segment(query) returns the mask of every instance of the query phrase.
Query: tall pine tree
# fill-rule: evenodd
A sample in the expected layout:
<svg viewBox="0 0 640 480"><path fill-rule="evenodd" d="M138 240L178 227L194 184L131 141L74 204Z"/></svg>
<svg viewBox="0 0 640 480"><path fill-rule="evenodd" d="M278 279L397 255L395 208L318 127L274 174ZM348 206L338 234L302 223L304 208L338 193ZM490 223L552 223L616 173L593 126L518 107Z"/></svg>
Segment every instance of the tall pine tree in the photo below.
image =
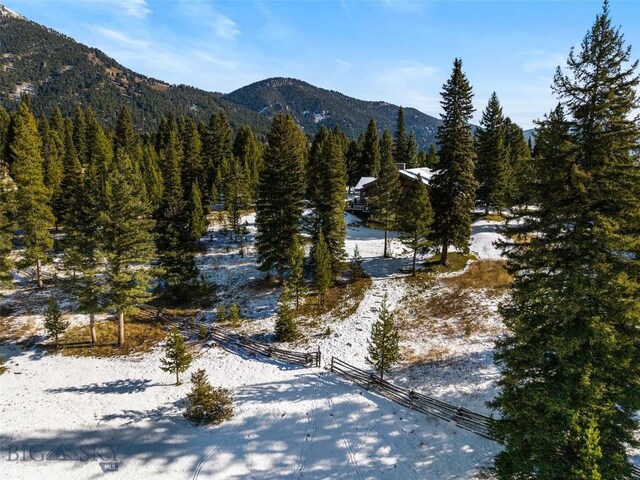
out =
<svg viewBox="0 0 640 480"><path fill-rule="evenodd" d="M477 199L483 203L485 208L485 214L489 214L489 208L494 207L499 211L507 206L509 196L510 168L507 148L505 144L506 138L505 120L502 112L502 108L495 92L491 96L487 106L482 115L481 125L476 131L477 152L476 177L478 184Z"/></svg>
<svg viewBox="0 0 640 480"><path fill-rule="evenodd" d="M17 186L16 199L16 217L18 226L23 232L23 240L26 247L25 258L30 264L36 266L36 278L39 288L43 288L43 283L41 267L49 258L48 251L53 247L53 241L50 230L54 222L54 217L49 206L49 192L44 183L43 168L43 160L41 154L41 142L38 132L36 121L32 113L27 96L23 96L14 118L13 129L13 139L9 146L10 156L12 162L13 178Z"/></svg>
<svg viewBox="0 0 640 480"><path fill-rule="evenodd" d="M150 297L149 288L150 277L147 265L154 253L152 231L154 223L152 219L150 206L139 194L143 184L127 153L119 148L112 164L105 191L105 209L101 218L101 223L104 233L104 250L106 258L106 284L109 302L116 311L118 319L118 346L125 342L125 315L137 305Z"/></svg>
<svg viewBox="0 0 640 480"><path fill-rule="evenodd" d="M441 248L440 262L447 266L448 250L451 245L464 252L468 251L471 232L471 214L475 204L475 194L477 185L474 175L474 149L469 123L474 110L472 104L472 90L467 78L462 69L462 60L455 59L451 77L443 86L441 105L445 113L441 114L442 123L438 128L437 137L440 149L438 169L432 180L432 203L435 211L434 230L434 240Z"/></svg>
<svg viewBox="0 0 640 480"><path fill-rule="evenodd" d="M155 229L156 235L156 248L160 265L160 276L164 290L175 298L188 290L197 276L195 262L190 241L189 223L190 219L187 203L184 199L181 176L182 146L178 140L176 123L169 119L168 136L164 149L160 152L161 164L163 168L163 194L159 207L155 213L156 223Z"/></svg>
<svg viewBox="0 0 640 480"><path fill-rule="evenodd" d="M430 201L428 190L420 175L418 177L404 194L400 202L398 214L398 225L400 232L399 240L406 246L410 248L413 253L412 270L412 275L416 276L416 259L418 251L431 245L430 239L431 227L433 220L433 212Z"/></svg>
<svg viewBox="0 0 640 480"><path fill-rule="evenodd" d="M384 231L384 248L383 257L388 258L388 232L394 228L396 224L398 203L401 193L398 170L393 158L392 143L391 136L388 130L385 130L381 144L381 170L373 188L373 195L371 199L372 209L372 214L370 218L371 223Z"/></svg>
<svg viewBox="0 0 640 480"><path fill-rule="evenodd" d="M397 115L396 128L393 139L393 156L395 163L400 163L405 164L405 168L409 167L407 144L408 140L404 118L404 108L399 107Z"/></svg>
<svg viewBox="0 0 640 480"><path fill-rule="evenodd" d="M558 69L553 86L562 104L540 123L536 144L538 151L538 208L523 217L517 233L529 240L515 243L509 250L509 270L514 278L511 298L501 311L511 334L499 343L496 357L502 366L501 392L494 404L502 413L493 430L506 447L495 460L499 478L595 478L610 479L631 478L627 447L639 444L633 433L639 428L636 413L640 408L640 345L637 340L640 322L640 123L633 109L639 108L637 62L630 63L630 51L624 44L622 33L611 25L607 1L582 43L580 51L569 53L567 74Z"/></svg>
<svg viewBox="0 0 640 480"><path fill-rule="evenodd" d="M381 159L378 133L376 123L373 117L370 120L362 142L362 149L360 158L361 164L361 176L368 176L377 177L380 170Z"/></svg>
<svg viewBox="0 0 640 480"><path fill-rule="evenodd" d="M302 215L303 201L305 190L304 164L307 151L307 140L302 132L290 116L279 114L274 117L268 137L268 145L265 155L264 167L261 172L257 198L256 213L258 261L261 269L268 271L275 269L281 279L288 266L291 248L294 238L298 234L299 224Z"/></svg>
<svg viewBox="0 0 640 480"><path fill-rule="evenodd" d="M332 259L332 270L334 276L338 274L345 256L344 243L346 228L344 219L346 186L347 175L340 136L322 127L315 138L310 152L309 171L309 195L315 215L314 238L321 228Z"/></svg>

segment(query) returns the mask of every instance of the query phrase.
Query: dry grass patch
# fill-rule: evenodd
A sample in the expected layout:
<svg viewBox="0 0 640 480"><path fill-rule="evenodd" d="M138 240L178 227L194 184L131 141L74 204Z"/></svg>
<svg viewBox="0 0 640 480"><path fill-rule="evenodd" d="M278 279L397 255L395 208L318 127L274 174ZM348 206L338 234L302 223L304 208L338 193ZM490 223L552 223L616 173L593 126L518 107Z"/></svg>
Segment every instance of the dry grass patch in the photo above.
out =
<svg viewBox="0 0 640 480"><path fill-rule="evenodd" d="M33 319L25 320L27 321L18 320L14 317L0 317L0 342L24 340L35 337L37 334L37 328Z"/></svg>
<svg viewBox="0 0 640 480"><path fill-rule="evenodd" d="M445 266L440 263L440 255L438 254L426 260L423 264L421 271L422 272L433 274L446 273L450 273L463 270L469 260L476 260L475 256L471 254L464 254L453 252L448 253L448 266Z"/></svg>
<svg viewBox="0 0 640 480"><path fill-rule="evenodd" d="M486 289L493 295L497 295L503 293L511 284L512 278L505 268L506 262L501 260L479 260L472 263L466 271L459 275L442 279L444 284L459 290L470 289Z"/></svg>
<svg viewBox="0 0 640 480"><path fill-rule="evenodd" d="M367 290L371 287L372 283L371 278L364 278L356 281L344 284L339 284L329 289L325 295L324 305L317 305L317 296L313 295L308 297L295 313L297 317L301 318L304 324L313 327L319 326L319 317L330 312L332 319L344 320L355 313L364 297Z"/></svg>
<svg viewBox="0 0 640 480"><path fill-rule="evenodd" d="M432 347L426 352L417 353L411 346L402 351L402 362L409 365L417 365L432 362L443 360L450 357L452 353L450 349L446 347Z"/></svg>
<svg viewBox="0 0 640 480"><path fill-rule="evenodd" d="M5 362L3 357L1 355L0 358L0 375L4 374L7 370L7 369L4 364Z"/></svg>
<svg viewBox="0 0 640 480"><path fill-rule="evenodd" d="M117 348L117 321L111 320L96 322L96 330L98 343L91 347L89 325L71 327L61 336L59 353L69 356L104 357L110 357L145 353L149 351L156 345L164 340L168 333L162 321L137 318L133 316L125 322L125 342L123 346Z"/></svg>
<svg viewBox="0 0 640 480"><path fill-rule="evenodd" d="M440 336L444 338L468 337L495 333L487 323L487 316L492 314L491 307L478 300L483 298L496 299L505 293L511 284L512 279L506 270L504 261L481 260L473 262L466 271L456 276L430 278L425 275L419 276L415 279L408 278L408 283L412 288L405 301L406 306L400 316L401 327L408 332L414 332L419 328L422 334ZM430 291L432 295L424 296L423 291Z"/></svg>

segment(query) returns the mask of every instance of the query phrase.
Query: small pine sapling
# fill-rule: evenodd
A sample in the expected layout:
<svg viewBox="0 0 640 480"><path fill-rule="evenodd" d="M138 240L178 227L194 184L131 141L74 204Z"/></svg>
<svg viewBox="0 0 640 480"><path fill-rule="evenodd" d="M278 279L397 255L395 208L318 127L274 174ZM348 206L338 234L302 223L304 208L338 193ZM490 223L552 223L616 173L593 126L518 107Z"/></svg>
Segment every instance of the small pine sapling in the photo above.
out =
<svg viewBox="0 0 640 480"><path fill-rule="evenodd" d="M382 381L384 375L398 359L399 355L399 335L394 323L394 315L388 310L386 293L383 299L379 318L372 326L371 337L368 341L368 355L365 360L370 364L379 375Z"/></svg>
<svg viewBox="0 0 640 480"><path fill-rule="evenodd" d="M62 313L59 308L57 301L53 298L49 300L44 323L45 328L49 334L54 337L55 343L55 348L58 349L59 343L59 335L65 332L70 322L65 321L62 316Z"/></svg>
<svg viewBox="0 0 640 480"><path fill-rule="evenodd" d="M228 316L227 319L230 325L236 327L240 326L240 313L238 305L234 304L229 308Z"/></svg>
<svg viewBox="0 0 640 480"><path fill-rule="evenodd" d="M204 425L218 424L231 418L233 414L233 402L229 390L222 388L216 388L212 387L208 380L204 369L199 369L191 375L192 389L187 395L186 404L185 417L197 425L206 424Z"/></svg>
<svg viewBox="0 0 640 480"><path fill-rule="evenodd" d="M314 264L314 285L318 294L318 303L321 307L324 303L324 299L325 295L332 283L331 258L322 230L320 229L314 250L313 260Z"/></svg>
<svg viewBox="0 0 640 480"><path fill-rule="evenodd" d="M216 310L216 318L218 322L225 322L227 319L227 310L224 304L219 304Z"/></svg>
<svg viewBox="0 0 640 480"><path fill-rule="evenodd" d="M360 254L359 249L357 244L354 249L352 257L350 259L350 268L352 279L354 282L362 278L364 278L365 274L363 266L363 260Z"/></svg>
<svg viewBox="0 0 640 480"><path fill-rule="evenodd" d="M180 385L179 374L187 370L191 364L192 358L185 345L183 336L179 333L178 328L174 326L166 343L166 349L165 358L161 359L161 369L166 372L175 373L176 377L176 385Z"/></svg>
<svg viewBox="0 0 640 480"><path fill-rule="evenodd" d="M209 330L207 326L205 325L200 325L198 329L198 339L201 341L205 341L207 338L209 334Z"/></svg>
<svg viewBox="0 0 640 480"><path fill-rule="evenodd" d="M283 282L279 303L275 328L275 336L277 341L282 342L290 342L296 340L300 335L296 325L291 307L290 308L291 296L287 284Z"/></svg>

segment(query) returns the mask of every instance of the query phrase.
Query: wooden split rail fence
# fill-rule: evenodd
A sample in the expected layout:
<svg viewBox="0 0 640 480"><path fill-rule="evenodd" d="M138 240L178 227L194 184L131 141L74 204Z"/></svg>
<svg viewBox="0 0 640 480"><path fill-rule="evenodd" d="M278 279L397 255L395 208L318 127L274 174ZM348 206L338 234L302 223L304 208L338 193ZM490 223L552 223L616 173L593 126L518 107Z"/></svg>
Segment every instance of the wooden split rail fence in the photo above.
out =
<svg viewBox="0 0 640 480"><path fill-rule="evenodd" d="M415 391L403 388L381 379L375 374L357 368L335 357L332 357L331 366L331 371L336 373L364 388L411 409L449 421L453 422L458 426L488 439L493 439L490 432L490 417L482 415L467 409L449 404Z"/></svg>
<svg viewBox="0 0 640 480"><path fill-rule="evenodd" d="M319 348L316 352L301 352L278 348L272 346L235 333L221 327L211 326L209 332L209 336L218 343L225 345L231 344L249 352L308 367L320 367L321 355Z"/></svg>
<svg viewBox="0 0 640 480"><path fill-rule="evenodd" d="M301 352L279 348L252 339L234 332L225 328L211 325L196 321L186 321L181 317L169 314L151 307L144 306L140 308L140 315L149 318L163 319L178 325L184 330L199 334L202 326L206 328L207 336L222 345L234 345L241 349L249 352L284 361L290 363L310 367L320 367L321 355L319 348L316 352Z"/></svg>
<svg viewBox="0 0 640 480"><path fill-rule="evenodd" d="M640 467L634 466L631 467L632 473L632 477L637 480L640 480Z"/></svg>

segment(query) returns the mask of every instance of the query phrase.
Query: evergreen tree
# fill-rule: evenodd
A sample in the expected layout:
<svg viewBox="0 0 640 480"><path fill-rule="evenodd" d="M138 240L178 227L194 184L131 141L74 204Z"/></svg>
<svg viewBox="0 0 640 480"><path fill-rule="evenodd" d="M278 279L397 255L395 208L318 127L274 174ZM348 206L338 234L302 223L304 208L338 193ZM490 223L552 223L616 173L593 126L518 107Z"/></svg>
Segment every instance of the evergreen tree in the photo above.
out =
<svg viewBox="0 0 640 480"><path fill-rule="evenodd" d="M43 161L43 176L45 185L49 191L50 197L56 198L60 195L60 191L63 174L64 141L59 132L51 127L49 122L45 116L39 123L39 133L42 144L41 150Z"/></svg>
<svg viewBox="0 0 640 480"><path fill-rule="evenodd" d="M307 150L307 141L303 134L290 116L275 115L268 138L268 145L258 187L256 211L258 261L261 269L268 271L275 269L281 278L289 264L289 254L295 237L298 233L298 228L302 213L305 188L304 175L304 162Z"/></svg>
<svg viewBox="0 0 640 480"><path fill-rule="evenodd" d="M88 151L89 147L87 144L86 118L85 113L80 105L76 105L72 127L73 135L73 142L75 150L78 156L78 160L83 167L88 161Z"/></svg>
<svg viewBox="0 0 640 480"><path fill-rule="evenodd" d="M139 136L134 130L130 111L127 107L123 107L119 114L116 125L114 144L114 156L123 153L127 155L134 169L138 170L142 155L142 147Z"/></svg>
<svg viewBox="0 0 640 480"><path fill-rule="evenodd" d="M187 349L185 345L185 338L181 335L176 326L174 326L166 342L165 351L165 357L161 359L161 370L170 373L174 373L176 377L176 386L180 384L179 374L185 372L191 364L192 360L192 356Z"/></svg>
<svg viewBox="0 0 640 480"><path fill-rule="evenodd" d="M415 134L412 130L407 139L406 146L406 168L416 168L420 166L418 156L418 147L416 138Z"/></svg>
<svg viewBox="0 0 640 480"><path fill-rule="evenodd" d="M112 164L105 191L105 209L101 222L104 233L104 250L106 257L106 284L111 305L115 308L118 318L118 345L121 346L125 340L125 314L137 305L149 298L149 273L146 266L154 254L152 232L153 224L149 205L139 195L143 182L128 156L123 150L119 149Z"/></svg>
<svg viewBox="0 0 640 480"><path fill-rule="evenodd" d="M188 205L189 220L188 227L189 237L192 243L197 247L200 239L207 231L207 220L205 211L202 204L202 196L197 182L194 182L191 188L191 196Z"/></svg>
<svg viewBox="0 0 640 480"><path fill-rule="evenodd" d="M291 299L289 290L285 281L283 283L280 296L276 322L275 327L275 335L276 341L283 342L292 342L299 338L300 334L297 328L292 310L290 306Z"/></svg>
<svg viewBox="0 0 640 480"><path fill-rule="evenodd" d="M527 205L533 201L532 194L532 186L535 182L533 160L531 155L531 151L526 140L522 129L508 118L504 121L505 127L505 142L509 164L509 169L511 173L508 188L508 203L511 205Z"/></svg>
<svg viewBox="0 0 640 480"><path fill-rule="evenodd" d="M233 413L233 405L230 393L227 389L219 388L213 388L208 380L204 369L199 369L191 375L192 390L187 394L186 405L184 416L195 424L215 425L232 417Z"/></svg>
<svg viewBox="0 0 640 480"><path fill-rule="evenodd" d="M506 136L505 121L498 98L495 91L491 96L487 106L482 115L481 126L476 131L477 152L476 177L478 183L477 198L485 205L485 214L489 214L489 207L494 206L499 211L507 206L509 196L510 168L507 148L505 144Z"/></svg>
<svg viewBox="0 0 640 480"><path fill-rule="evenodd" d="M377 177L380 170L381 157L380 152L380 148L377 127L373 116L370 120L362 142L361 159L361 176L368 176Z"/></svg>
<svg viewBox="0 0 640 480"><path fill-rule="evenodd" d="M231 161L233 141L233 132L229 124L225 113L222 111L211 116L203 141L203 156L205 169L205 173L207 180L207 192L210 192L214 185L219 193L223 187L220 180L223 176L221 173L222 168Z"/></svg>
<svg viewBox="0 0 640 480"><path fill-rule="evenodd" d="M370 218L371 223L384 231L384 251L383 255L385 258L389 257L388 250L388 232L394 228L396 222L398 201L401 193L398 170L393 158L391 136L389 132L385 130L381 144L382 160L380 174L373 187L373 194L371 200L372 208L372 214Z"/></svg>
<svg viewBox="0 0 640 480"><path fill-rule="evenodd" d="M425 166L432 169L437 168L437 167L439 163L439 157L436 151L436 149L433 143L429 145L429 152L428 152L425 165L421 165L421 166Z"/></svg>
<svg viewBox="0 0 640 480"><path fill-rule="evenodd" d="M9 273L13 266L10 256L15 225L14 221L15 215L15 185L8 172L8 167L2 159L0 159L0 285L8 283L11 277Z"/></svg>
<svg viewBox="0 0 640 480"><path fill-rule="evenodd" d="M92 344L97 342L95 323L95 316L104 309L104 290L101 275L101 267L103 263L101 216L105 206L103 172L104 162L110 163L108 145L100 145L100 136L93 133L88 137L96 139L96 143L88 143L88 162L70 201L69 211L73 214L68 215L66 220L63 264L66 270L71 272L69 279L69 292L77 301L81 311L89 315L89 327ZM91 116L87 115L87 126L88 132L93 128Z"/></svg>
<svg viewBox="0 0 640 480"><path fill-rule="evenodd" d="M305 253L304 248L300 241L298 236L295 236L291 249L289 275L289 279L288 284L295 302L295 309L299 309L300 298L306 294L306 280L304 274L304 261Z"/></svg>
<svg viewBox="0 0 640 480"><path fill-rule="evenodd" d="M352 256L350 259L350 269L353 281L357 281L365 276L363 265L363 260L360 254L358 244L354 248Z"/></svg>
<svg viewBox="0 0 640 480"><path fill-rule="evenodd" d="M637 412L640 408L640 351L637 334L640 322L640 147L640 124L633 110L639 108L637 62L629 64L630 50L624 46L622 33L611 25L608 2L585 37L578 53L572 51L567 61L568 75L558 70L553 86L562 104L540 123L536 140L538 208L523 217L517 233L524 237L536 234L526 242L520 240L510 247L508 268L514 279L512 295L501 311L510 334L498 344L497 360L502 366L501 393L493 404L502 414L494 425L494 434L506 446L496 459L498 478L595 478L610 479L631 478L627 447L639 445L634 435L638 428Z"/></svg>
<svg viewBox="0 0 640 480"><path fill-rule="evenodd" d="M240 161L247 176L248 184L248 191L252 202L255 201L259 180L259 176L263 163L264 150L262 144L258 141L249 125L242 125L239 129L234 142L233 149L233 153Z"/></svg>
<svg viewBox="0 0 640 480"><path fill-rule="evenodd" d="M365 359L368 364L370 364L379 375L382 381L384 375L399 358L399 335L394 323L394 315L388 310L387 301L387 296L385 293L382 303L379 318L372 324L371 337L368 341L368 355Z"/></svg>
<svg viewBox="0 0 640 480"><path fill-rule="evenodd" d="M56 227L61 223L66 224L70 216L74 216L73 208L74 196L80 187L82 171L82 167L80 163L73 139L73 128L71 122L67 121L64 142L65 150L63 160L62 180L57 194L52 198L53 210L56 217Z"/></svg>
<svg viewBox="0 0 640 480"><path fill-rule="evenodd" d="M202 141L197 126L194 121L190 119L186 119L181 129L180 136L182 140L183 159L181 165L182 187L187 202L192 196L192 185L197 184L199 189L206 185L205 174L205 169L202 156Z"/></svg>
<svg viewBox="0 0 640 480"><path fill-rule="evenodd" d="M8 155L9 133L11 121L11 117L1 105L0 107L0 162L5 161L3 162L8 162Z"/></svg>
<svg viewBox="0 0 640 480"><path fill-rule="evenodd" d="M60 310L57 301L52 298L48 301L48 306L44 316L44 326L50 336L54 336L55 348L58 349L59 343L59 335L64 333L69 326L69 322L65 321Z"/></svg>
<svg viewBox="0 0 640 480"><path fill-rule="evenodd" d="M314 284L318 294L318 301L319 305L324 305L324 297L332 283L331 256L326 242L325 241L322 229L320 229L313 249L313 262Z"/></svg>
<svg viewBox="0 0 640 480"><path fill-rule="evenodd" d="M345 159L348 175L348 184L350 188L356 185L365 172L363 171L362 164L363 164L362 157L364 138L364 134L361 133L357 140L350 141L347 150L345 153Z"/></svg>
<svg viewBox="0 0 640 480"><path fill-rule="evenodd" d="M398 225L400 232L399 240L406 246L412 250L413 254L412 271L412 275L416 276L416 257L419 250L427 248L430 244L431 227L433 220L433 213L427 188L419 174L418 177L404 195L401 200L398 215Z"/></svg>
<svg viewBox="0 0 640 480"><path fill-rule="evenodd" d="M405 168L409 168L409 162L407 145L408 139L406 132L406 128L404 120L404 108L399 107L397 115L396 129L394 133L393 142L393 158L395 163L405 164Z"/></svg>
<svg viewBox="0 0 640 480"><path fill-rule="evenodd" d="M309 169L309 194L315 215L314 237L321 228L332 259L331 264L333 276L340 272L341 265L345 256L344 245L346 230L344 215L346 204L344 199L347 187L346 182L347 177L344 157L341 148L341 140L323 126L314 139L310 155Z"/></svg>
<svg viewBox="0 0 640 480"><path fill-rule="evenodd" d="M242 211L248 208L250 204L250 189L247 176L242 164L238 158L232 155L229 165L228 172L223 186L224 192L224 203L227 214L227 221L231 231L234 235L240 233L241 227L241 217Z"/></svg>
<svg viewBox="0 0 640 480"><path fill-rule="evenodd" d="M146 195L151 207L155 210L160 206L163 196L163 191L164 187L163 180L163 176L159 166L159 161L157 152L151 144L148 144L143 147L142 160L140 170L143 179Z"/></svg>
<svg viewBox="0 0 640 480"><path fill-rule="evenodd" d="M475 193L477 185L474 175L474 148L468 123L474 110L472 104L472 89L462 69L462 61L456 58L450 79L444 84L441 104L443 108L442 123L438 128L437 136L440 148L438 169L432 179L432 203L435 212L434 227L434 241L441 246L441 263L446 266L449 246L455 246L464 253L468 252L471 232L471 213L475 205Z"/></svg>
<svg viewBox="0 0 640 480"><path fill-rule="evenodd" d="M85 116L86 121L87 151L87 164L91 166L95 171L97 184L95 193L103 200L106 182L108 173L111 167L111 163L113 158L113 147L110 140L105 131L100 125L96 116L92 109L87 109Z"/></svg>
<svg viewBox="0 0 640 480"><path fill-rule="evenodd" d="M16 217L18 226L23 232L23 240L26 247L25 258L31 265L36 264L36 278L39 288L44 287L41 272L42 265L48 258L48 250L52 248L53 242L50 231L54 221L54 217L49 206L49 193L44 183L43 174L43 160L41 154L41 143L37 128L36 122L31 111L27 97L23 96L14 118L13 129L13 139L9 147L12 162L13 178L17 186L16 199Z"/></svg>
<svg viewBox="0 0 640 480"><path fill-rule="evenodd" d="M177 137L177 128L174 121L170 121L168 137L165 147L159 156L163 159L160 163L163 167L163 194L160 206L155 214L156 222L156 248L161 269L160 277L165 291L177 298L191 286L197 275L194 257L190 240L189 222L190 217L184 197L182 187L180 166L182 159L181 146Z"/></svg>

